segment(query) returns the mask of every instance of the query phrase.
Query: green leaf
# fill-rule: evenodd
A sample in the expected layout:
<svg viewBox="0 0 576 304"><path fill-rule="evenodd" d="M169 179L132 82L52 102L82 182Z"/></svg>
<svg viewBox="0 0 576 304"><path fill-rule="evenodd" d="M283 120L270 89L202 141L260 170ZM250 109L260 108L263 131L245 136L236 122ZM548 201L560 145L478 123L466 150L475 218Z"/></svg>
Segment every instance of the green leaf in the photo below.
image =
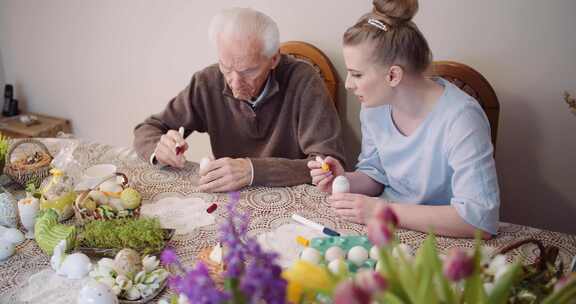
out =
<svg viewBox="0 0 576 304"><path fill-rule="evenodd" d="M576 279L572 278L564 287L545 298L542 304L557 304L570 303L574 303L576 296Z"/></svg>
<svg viewBox="0 0 576 304"><path fill-rule="evenodd" d="M392 293L390 292L386 292L381 298L380 296L381 301L378 302L380 302L390 304L403 304L407 303L403 301L403 300Z"/></svg>
<svg viewBox="0 0 576 304"><path fill-rule="evenodd" d="M521 273L521 265L518 263L513 263L510 267L498 280L495 284L490 295L488 299L489 303L507 303L509 293L511 288L518 277Z"/></svg>
<svg viewBox="0 0 576 304"><path fill-rule="evenodd" d="M481 244L481 234L477 232L476 235L475 248L473 260L474 262L474 271L472 275L465 280L464 299L465 303L473 304L476 303L487 303L487 297L486 293L484 289L483 282L481 275L481 252L480 248Z"/></svg>
<svg viewBox="0 0 576 304"><path fill-rule="evenodd" d="M432 277L435 278L432 282L440 285L441 294L436 294L439 300L445 303L457 303L456 296L450 283L443 274L442 263L438 255L436 247L436 240L434 234L429 234L429 235L423 244L419 253L421 263L416 272L422 272L426 269L430 269L432 272Z"/></svg>
<svg viewBox="0 0 576 304"><path fill-rule="evenodd" d="M401 298L405 301L409 302L409 298L408 294L402 285L398 272L397 266L391 252L393 247L396 243L391 244L380 249L380 260L382 267L382 275L388 280L389 284L390 291Z"/></svg>

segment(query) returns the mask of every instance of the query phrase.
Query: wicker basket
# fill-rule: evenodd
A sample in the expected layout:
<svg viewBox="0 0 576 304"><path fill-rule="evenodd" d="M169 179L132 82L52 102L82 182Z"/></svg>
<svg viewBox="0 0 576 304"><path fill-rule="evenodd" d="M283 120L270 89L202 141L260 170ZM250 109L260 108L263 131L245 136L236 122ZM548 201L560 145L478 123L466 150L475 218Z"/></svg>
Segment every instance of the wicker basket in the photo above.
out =
<svg viewBox="0 0 576 304"><path fill-rule="evenodd" d="M91 189L86 190L81 192L78 196L75 202L73 207L75 216L79 224L85 224L93 220L104 220L113 219L114 217L107 217L109 218L103 217L97 212L81 208L82 204L88 197L89 192L97 189L102 183L118 176L121 176L124 180L121 186L125 189L128 185L128 180L126 175L122 173L118 172L103 179ZM132 211L132 217L138 217L140 213L141 205ZM121 217L115 217L116 219Z"/></svg>
<svg viewBox="0 0 576 304"><path fill-rule="evenodd" d="M5 162L6 164L4 172L17 183L25 188L28 183L33 182L36 187L40 187L41 182L49 175L50 168L50 164L53 158L45 144L35 139L24 139L17 142L11 146L6 156ZM34 153L34 155L21 158L15 161L11 161L11 157L16 148L23 144L32 144L38 146L41 150ZM33 160L29 158L33 156Z"/></svg>
<svg viewBox="0 0 576 304"><path fill-rule="evenodd" d="M203 262L208 269L210 276L216 284L218 286L223 287L224 283L224 275L225 267L223 263L216 263L210 259L210 254L213 248L214 247L209 247L201 250L197 257L197 259Z"/></svg>

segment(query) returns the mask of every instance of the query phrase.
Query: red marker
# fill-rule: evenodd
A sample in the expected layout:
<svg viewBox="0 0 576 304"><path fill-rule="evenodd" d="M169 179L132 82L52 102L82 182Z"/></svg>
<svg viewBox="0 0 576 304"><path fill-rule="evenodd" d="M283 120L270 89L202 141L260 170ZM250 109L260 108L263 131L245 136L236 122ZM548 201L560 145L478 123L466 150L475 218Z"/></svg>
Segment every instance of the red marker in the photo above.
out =
<svg viewBox="0 0 576 304"><path fill-rule="evenodd" d="M214 212L217 208L217 204L215 203L214 203L206 209L206 212L210 214Z"/></svg>

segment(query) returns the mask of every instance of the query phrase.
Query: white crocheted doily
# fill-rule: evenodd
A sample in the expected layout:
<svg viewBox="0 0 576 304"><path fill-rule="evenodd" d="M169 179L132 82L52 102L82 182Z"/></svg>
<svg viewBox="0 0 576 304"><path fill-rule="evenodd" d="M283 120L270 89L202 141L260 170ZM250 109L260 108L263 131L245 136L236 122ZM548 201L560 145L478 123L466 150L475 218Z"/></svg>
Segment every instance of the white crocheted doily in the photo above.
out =
<svg viewBox="0 0 576 304"><path fill-rule="evenodd" d="M263 249L273 251L279 254L278 264L284 268L290 267L297 258L299 254L303 249L304 247L296 242L296 237L301 236L309 240L315 237L322 237L324 234L300 224L292 223L288 224L284 224L269 232L258 235L257 238Z"/></svg>
<svg viewBox="0 0 576 304"><path fill-rule="evenodd" d="M204 226L215 224L215 216L207 213L206 209L211 205L200 198L173 196L162 198L154 202L142 205L141 214L147 217L158 217L163 228L169 228L176 229L176 234L185 234L192 233L196 228Z"/></svg>

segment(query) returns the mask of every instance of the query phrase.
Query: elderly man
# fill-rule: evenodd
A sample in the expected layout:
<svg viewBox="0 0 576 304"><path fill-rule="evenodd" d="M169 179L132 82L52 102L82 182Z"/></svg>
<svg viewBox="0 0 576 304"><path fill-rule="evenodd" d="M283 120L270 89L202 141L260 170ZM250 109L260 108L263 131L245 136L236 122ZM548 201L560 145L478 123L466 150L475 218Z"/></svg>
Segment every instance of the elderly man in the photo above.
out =
<svg viewBox="0 0 576 304"><path fill-rule="evenodd" d="M213 154L217 158L199 172L201 176L199 190L203 192L219 192L236 190L246 186L288 186L312 182L306 162L313 156L332 156L340 160L344 160L339 119L321 78L309 64L295 60L279 53L279 33L275 22L269 17L257 11L243 8L236 8L223 11L212 19L210 30L210 38L217 46L219 62L194 74L189 85L173 99L161 113L151 116L135 128L135 148L140 156L153 162L183 168L186 159L176 149L186 150L188 146L183 139L193 131L209 133ZM183 137L177 130L182 126L185 131Z"/></svg>

